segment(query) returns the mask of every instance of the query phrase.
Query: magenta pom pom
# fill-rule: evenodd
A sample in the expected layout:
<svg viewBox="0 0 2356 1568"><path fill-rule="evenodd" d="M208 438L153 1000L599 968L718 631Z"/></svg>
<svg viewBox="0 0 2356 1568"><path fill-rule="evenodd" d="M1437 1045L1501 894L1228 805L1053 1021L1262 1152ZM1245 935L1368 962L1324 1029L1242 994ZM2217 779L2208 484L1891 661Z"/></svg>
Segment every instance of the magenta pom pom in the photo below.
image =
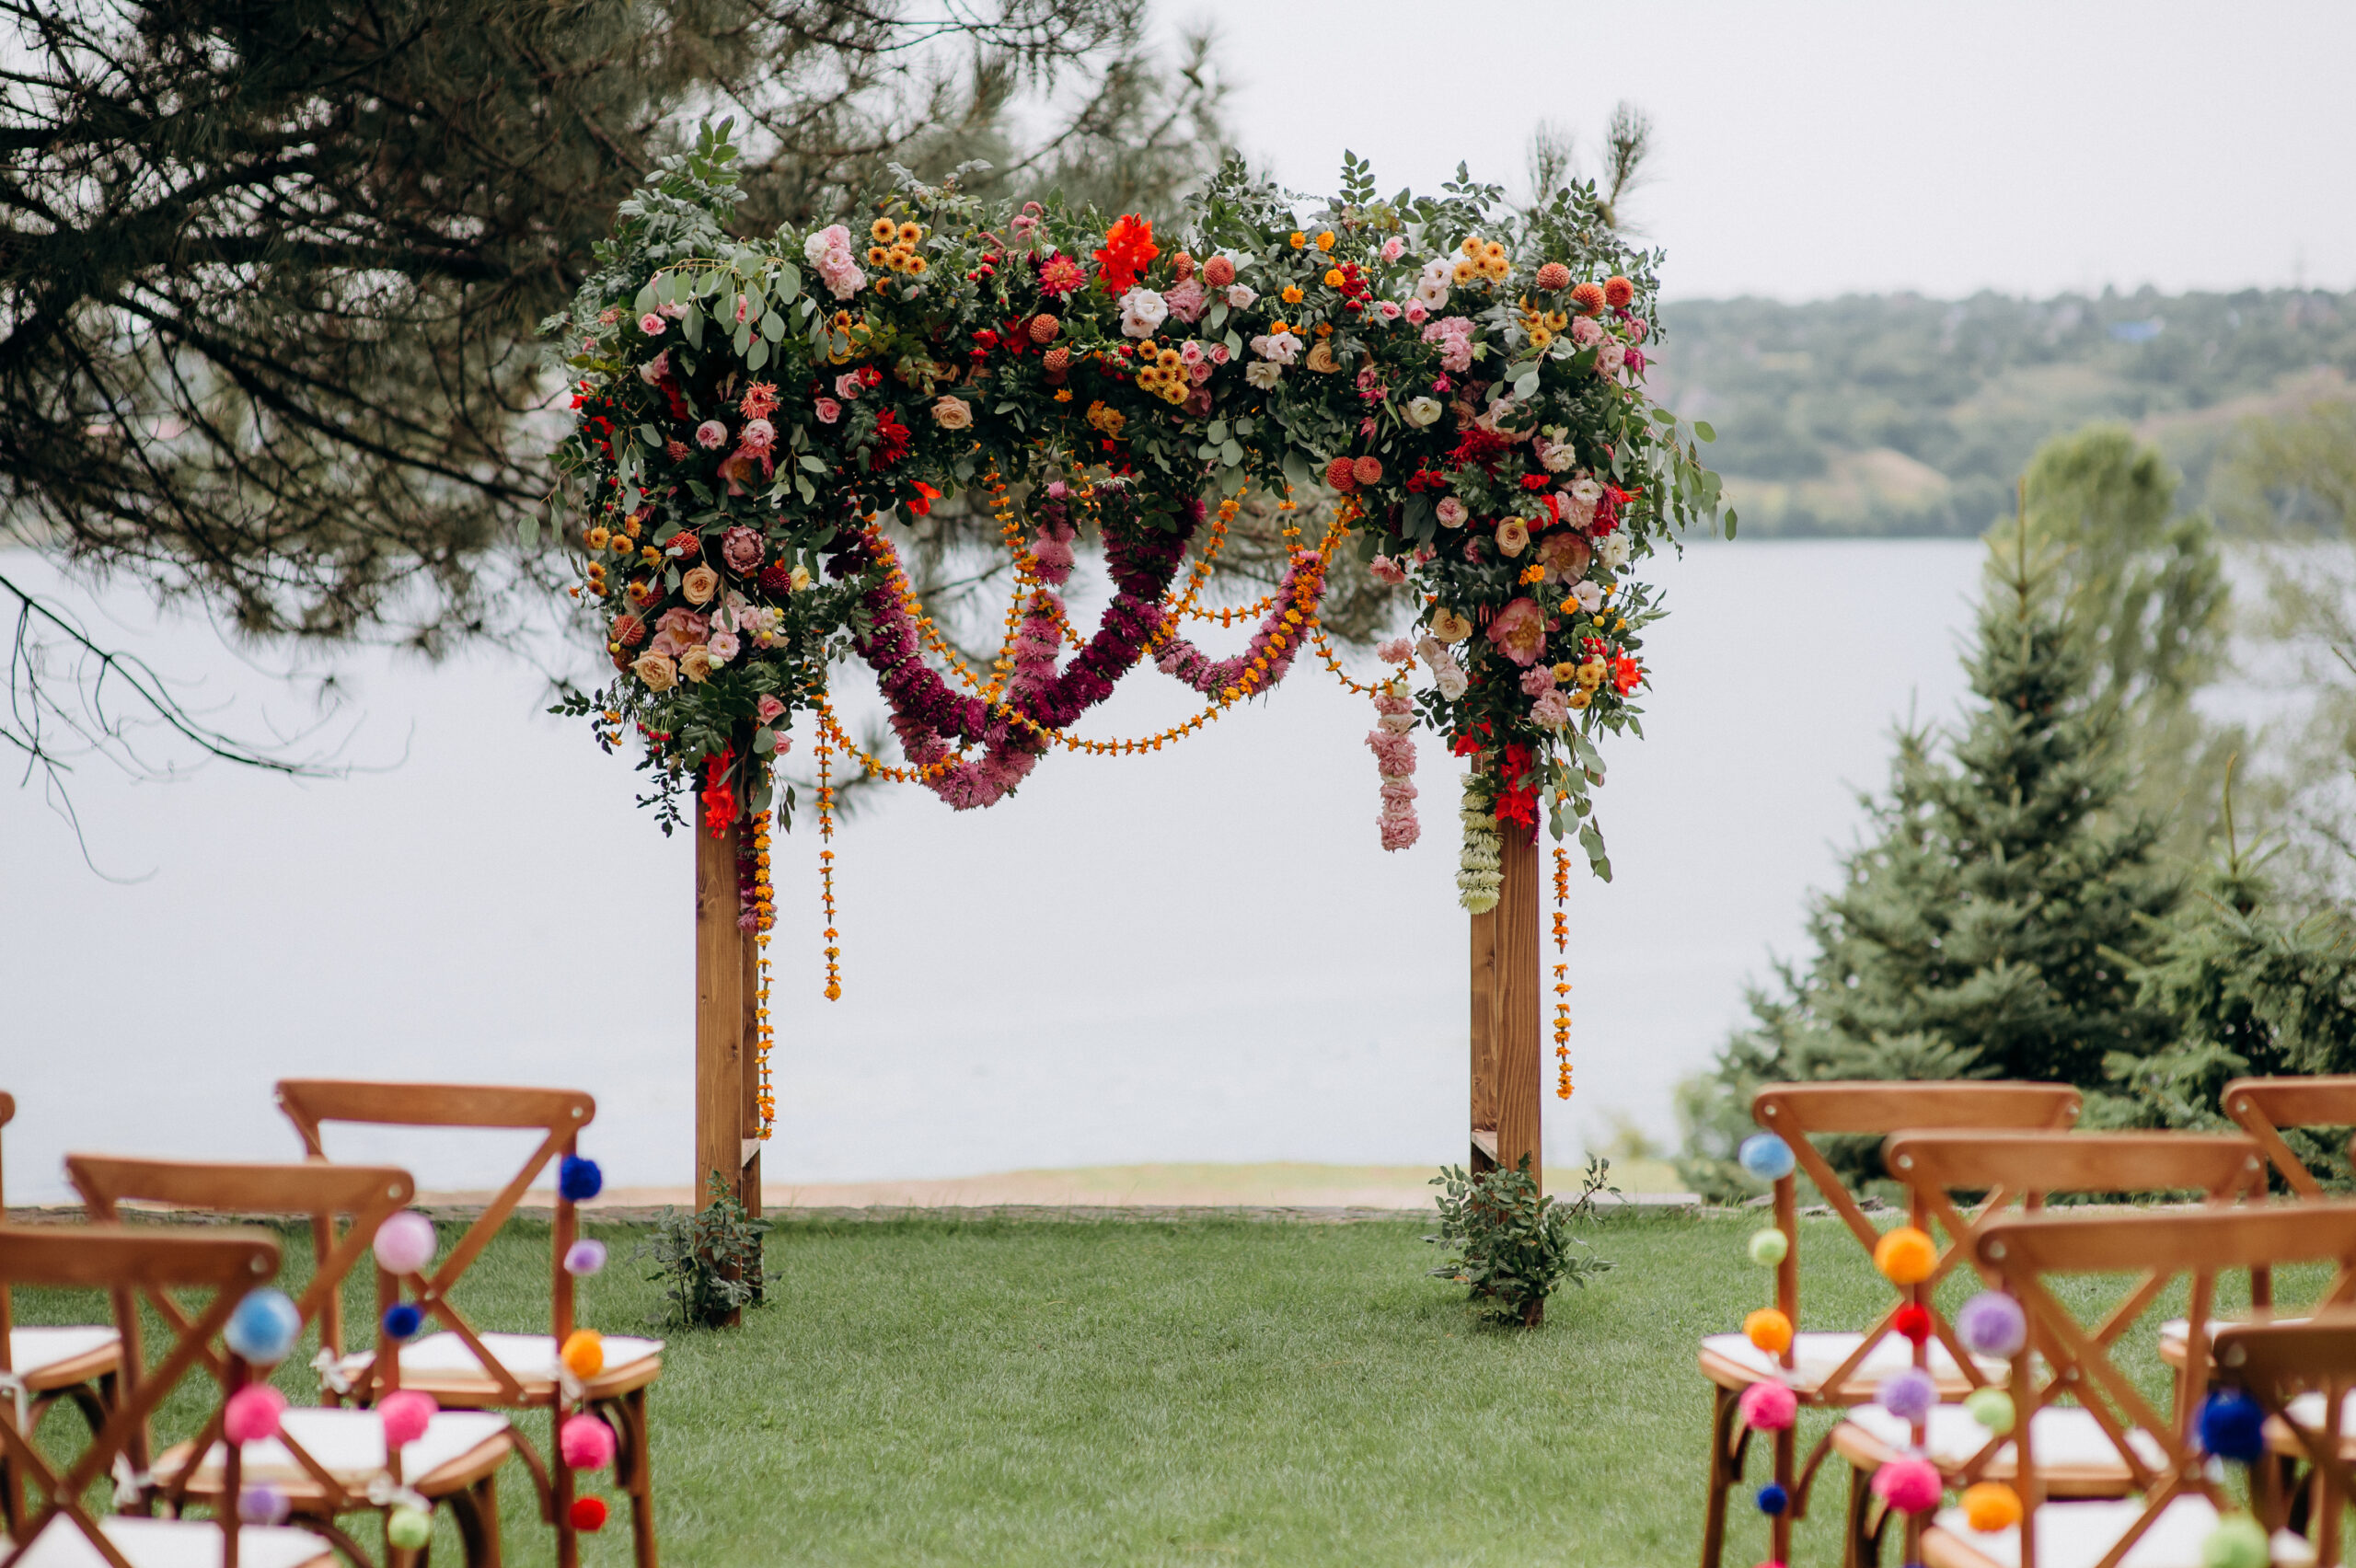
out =
<svg viewBox="0 0 2356 1568"><path fill-rule="evenodd" d="M401 1211L381 1222L373 1242L374 1253L380 1267L396 1275L410 1275L421 1271L433 1259L439 1244L431 1221L413 1211Z"/></svg>
<svg viewBox="0 0 2356 1568"><path fill-rule="evenodd" d="M2017 1300L2000 1292L1988 1291L1972 1297L1962 1305L1954 1320L1958 1336L1971 1352L1992 1357L2011 1357L2025 1344L2027 1327L2025 1314Z"/></svg>
<svg viewBox="0 0 2356 1568"><path fill-rule="evenodd" d="M1875 1471L1871 1481L1871 1491L1895 1511L1909 1514L1923 1513L1938 1505L1944 1487L1939 1472L1932 1463L1923 1458L1904 1458L1888 1461Z"/></svg>
<svg viewBox="0 0 2356 1568"><path fill-rule="evenodd" d="M422 1391L402 1389L386 1395L376 1406L388 1448L405 1446L422 1436L439 1408L433 1397Z"/></svg>
<svg viewBox="0 0 2356 1568"><path fill-rule="evenodd" d="M1917 1368L1908 1367L1884 1378L1877 1389L1877 1403L1890 1415L1911 1423L1923 1420L1937 1401L1937 1388L1928 1373Z"/></svg>
<svg viewBox="0 0 2356 1568"><path fill-rule="evenodd" d="M283 1394L270 1385L257 1384L245 1387L230 1396L225 1407L224 1430L229 1441L240 1444L267 1440L278 1435L281 1419L289 1403Z"/></svg>
<svg viewBox="0 0 2356 1568"><path fill-rule="evenodd" d="M616 1450L616 1438L610 1427L595 1416L577 1415L565 1420L560 1431L560 1451L562 1461L568 1468L578 1470L601 1470L613 1462Z"/></svg>
<svg viewBox="0 0 2356 1568"><path fill-rule="evenodd" d="M1793 1389L1781 1382L1766 1381L1753 1384L1744 1389L1738 1401L1738 1413L1748 1428L1761 1431L1781 1431L1793 1426L1798 1402Z"/></svg>

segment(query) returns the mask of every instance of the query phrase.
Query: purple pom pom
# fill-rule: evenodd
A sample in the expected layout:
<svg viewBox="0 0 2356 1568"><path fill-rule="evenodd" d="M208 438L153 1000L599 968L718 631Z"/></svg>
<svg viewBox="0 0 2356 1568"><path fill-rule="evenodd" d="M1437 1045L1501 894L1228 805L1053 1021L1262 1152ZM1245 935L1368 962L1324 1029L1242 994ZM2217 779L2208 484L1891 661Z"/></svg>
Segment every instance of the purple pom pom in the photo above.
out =
<svg viewBox="0 0 2356 1568"><path fill-rule="evenodd" d="M1878 1387L1877 1400L1881 1408L1894 1417L1911 1423L1923 1420L1937 1401L1937 1386L1927 1372L1909 1366L1884 1378Z"/></svg>
<svg viewBox="0 0 2356 1568"><path fill-rule="evenodd" d="M1981 1293L1966 1301L1956 1315L1955 1323L1958 1335L1969 1349L1980 1355L2002 1358L2016 1355L2026 1342L2026 1317L2018 1302L2007 1295L1993 1291Z"/></svg>

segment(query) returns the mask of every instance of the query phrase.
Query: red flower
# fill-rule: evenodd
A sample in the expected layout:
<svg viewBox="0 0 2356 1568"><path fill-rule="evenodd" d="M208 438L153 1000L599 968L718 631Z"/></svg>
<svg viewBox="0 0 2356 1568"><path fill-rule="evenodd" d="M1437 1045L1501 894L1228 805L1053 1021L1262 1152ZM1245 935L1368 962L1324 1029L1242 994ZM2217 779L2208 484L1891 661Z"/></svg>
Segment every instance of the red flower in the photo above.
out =
<svg viewBox="0 0 2356 1568"><path fill-rule="evenodd" d="M1405 488L1411 492L1417 492L1446 488L1448 482L1445 474L1426 467L1420 467L1407 479Z"/></svg>
<svg viewBox="0 0 2356 1568"><path fill-rule="evenodd" d="M874 470L888 467L907 455L910 443L910 432L888 408L878 410L876 430L877 444L872 465Z"/></svg>
<svg viewBox="0 0 2356 1568"><path fill-rule="evenodd" d="M1494 472L1496 463L1513 444L1508 437L1496 431L1474 425L1465 430L1458 444L1446 461L1452 469L1478 464L1485 471Z"/></svg>
<svg viewBox="0 0 2356 1568"><path fill-rule="evenodd" d="M1119 294L1133 286L1141 271L1161 252L1153 243L1151 224L1136 213L1119 217L1107 234L1105 246L1091 252L1099 266L1099 282L1109 293Z"/></svg>
<svg viewBox="0 0 2356 1568"><path fill-rule="evenodd" d="M918 493L917 497L907 502L909 511L916 516L929 515L932 502L940 498L941 494L938 490L921 481L913 481L913 487Z"/></svg>
<svg viewBox="0 0 2356 1568"><path fill-rule="evenodd" d="M706 761L706 786L701 793L705 824L713 838L720 838L737 816L737 804L734 791L725 779L734 758L732 745Z"/></svg>
<svg viewBox="0 0 2356 1568"><path fill-rule="evenodd" d="M986 328L973 333L973 340L978 348L986 351L998 347L999 340L997 331Z"/></svg>
<svg viewBox="0 0 2356 1568"><path fill-rule="evenodd" d="M1645 679L1644 673L1635 660L1623 654L1611 660L1611 677L1616 691L1624 697Z"/></svg>
<svg viewBox="0 0 2356 1568"><path fill-rule="evenodd" d="M1525 490L1535 491L1546 490L1551 481L1550 476L1544 473L1531 473L1523 475L1520 481L1521 486Z"/></svg>

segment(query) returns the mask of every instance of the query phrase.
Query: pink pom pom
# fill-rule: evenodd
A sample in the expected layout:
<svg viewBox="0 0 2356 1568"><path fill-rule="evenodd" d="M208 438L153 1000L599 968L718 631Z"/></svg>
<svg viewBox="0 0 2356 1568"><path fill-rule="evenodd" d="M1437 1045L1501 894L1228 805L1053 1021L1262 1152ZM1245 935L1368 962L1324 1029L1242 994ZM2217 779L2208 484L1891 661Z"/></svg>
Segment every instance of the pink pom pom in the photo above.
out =
<svg viewBox="0 0 2356 1568"><path fill-rule="evenodd" d="M431 1220L413 1211L401 1211L382 1221L373 1241L374 1253L380 1267L396 1275L415 1274L433 1260L439 1244Z"/></svg>
<svg viewBox="0 0 2356 1568"><path fill-rule="evenodd" d="M1744 1389L1738 1400L1738 1412L1746 1426L1759 1431L1780 1431L1792 1427L1796 1419L1797 1401L1794 1389L1780 1382L1767 1381L1753 1384Z"/></svg>
<svg viewBox="0 0 2356 1568"><path fill-rule="evenodd" d="M560 1428L559 1444L560 1458L567 1467L577 1470L600 1470L612 1463L616 1451L616 1438L610 1427L595 1416L576 1415L565 1421Z"/></svg>
<svg viewBox="0 0 2356 1568"><path fill-rule="evenodd" d="M245 1387L230 1396L225 1407L224 1430L228 1440L240 1445L265 1440L278 1435L281 1419L289 1403L283 1394L270 1385L257 1384Z"/></svg>
<svg viewBox="0 0 2356 1568"><path fill-rule="evenodd" d="M388 1448L405 1446L422 1436L439 1407L432 1395L416 1390L401 1389L386 1395L376 1407Z"/></svg>
<svg viewBox="0 0 2356 1568"><path fill-rule="evenodd" d="M1939 1472L1928 1460L1910 1458L1889 1460L1874 1472L1871 1482L1872 1492L1896 1511L1910 1514L1923 1513L1938 1505L1944 1487Z"/></svg>

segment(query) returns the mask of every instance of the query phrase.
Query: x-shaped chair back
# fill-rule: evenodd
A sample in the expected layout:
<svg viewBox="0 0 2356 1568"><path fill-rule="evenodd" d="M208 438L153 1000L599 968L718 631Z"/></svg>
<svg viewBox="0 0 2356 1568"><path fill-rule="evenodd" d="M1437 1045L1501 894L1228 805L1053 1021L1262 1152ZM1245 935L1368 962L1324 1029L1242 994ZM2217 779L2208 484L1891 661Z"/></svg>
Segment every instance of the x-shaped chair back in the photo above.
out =
<svg viewBox="0 0 2356 1568"><path fill-rule="evenodd" d="M2035 1516L2043 1497L2031 1438L2035 1412L2066 1395L2091 1413L2132 1476L2143 1504L2139 1515L2093 1568L2117 1568L2173 1500L2198 1493L2222 1509L2228 1502L2190 1431L2209 1378L2208 1330L2219 1274L2295 1262L2327 1262L2337 1269L2322 1300L2327 1308L2345 1305L2356 1293L2356 1203L2119 1214L2051 1213L2002 1216L1981 1227L1973 1243L1976 1261L2026 1311L2029 1332L2013 1365L2011 1386L2015 1402L2016 1489L2023 1502L2022 1568L2034 1568ZM2113 1357L2113 1347L2179 1274L2188 1278L2189 1297L2188 1361L2173 1417L2155 1410ZM2082 1321L2055 1294L2056 1278L2090 1274L2123 1275L2136 1280L2122 1302L2094 1322ZM2139 1433L2160 1452L2154 1465L2130 1437Z"/></svg>
<svg viewBox="0 0 2356 1568"><path fill-rule="evenodd" d="M449 1298L454 1285L498 1233L533 1182L560 1157L574 1153L578 1136L595 1116L595 1100L585 1092L529 1088L288 1079L275 1086L278 1103L296 1127L312 1159L325 1161L322 1130L329 1123L430 1127L526 1130L544 1135L534 1151L430 1273L399 1279L418 1305L462 1340L497 1389L496 1403L515 1408L532 1403L521 1380L499 1360ZM560 1344L573 1330L573 1277L560 1266L551 1270L553 1337ZM576 1238L576 1208L560 1186L556 1205L554 1255L560 1261ZM364 1400L398 1376L394 1356L380 1354L363 1376L364 1386L355 1390ZM314 1222L322 1256L334 1245L330 1221Z"/></svg>
<svg viewBox="0 0 2356 1568"><path fill-rule="evenodd" d="M0 1447L33 1485L31 1511L12 1555L30 1553L44 1530L75 1529L109 1568L132 1568L85 1506L84 1494L143 1438L150 1415L187 1373L204 1362L211 1343L246 1294L271 1280L279 1265L279 1249L266 1234L244 1230L172 1231L107 1227L0 1227L0 1286L98 1289L107 1292L127 1348L138 1325L138 1302L175 1289L202 1293L200 1304L178 1315L170 1348L151 1369L127 1352L122 1364L121 1396L104 1425L71 1466L58 1469L16 1426L12 1412L0 1408ZM235 1568L238 1521L234 1509L223 1511L224 1562ZM231 1359L226 1379L233 1388L245 1382L244 1364Z"/></svg>
<svg viewBox="0 0 2356 1568"><path fill-rule="evenodd" d="M343 1281L369 1247L381 1222L410 1202L414 1186L408 1173L395 1167L181 1162L76 1154L66 1158L67 1174L95 1221L116 1221L123 1203L154 1203L233 1215L305 1215L330 1233L336 1221L345 1222L341 1239L320 1251L311 1280L294 1302L304 1328L318 1326L323 1350L331 1359L341 1353L341 1295ZM320 1485L336 1512L358 1505L328 1470L289 1432L280 1439L298 1465ZM192 1327L188 1316L160 1289L144 1293L155 1312L177 1334ZM200 1341L198 1356L225 1386L232 1375L227 1355ZM217 1411L191 1450L201 1457L221 1435ZM197 1467L193 1464L164 1488L173 1503ZM378 1325L378 1360L390 1356L393 1346ZM387 1460L398 1480L398 1449L389 1448ZM126 1355L139 1355L137 1340L126 1336Z"/></svg>
<svg viewBox="0 0 2356 1568"><path fill-rule="evenodd" d="M1770 1085L1756 1091L1751 1107L1756 1124L1779 1136L1792 1149L1798 1170L1774 1182L1774 1222L1786 1237L1785 1253L1777 1269L1777 1307L1796 1326L1799 1321L1799 1237L1796 1223L1796 1178L1805 1173L1856 1240L1870 1255L1882 1234L1812 1140L1836 1135L1888 1135L1908 1129L1967 1129L1992 1132L2038 1130L2065 1131L2073 1125L2084 1103L2077 1090L2066 1085L2012 1082L1933 1082L1833 1081ZM1898 1287L1898 1297L1843 1364L1819 1385L1830 1391L1842 1389L1877 1345L1896 1330L1899 1313L1911 1304L1932 1308L1927 1286ZM1980 1382L1977 1366L1934 1309L1932 1327L1970 1380ZM1918 1202L1912 1222L1921 1227L1927 1217ZM1793 1351L1785 1349L1782 1363L1793 1366Z"/></svg>
<svg viewBox="0 0 2356 1568"><path fill-rule="evenodd" d="M2221 1379L2237 1383L2295 1439L2314 1474L2316 1497L2307 1532L2316 1552L2317 1568L2337 1568L2343 1560L2340 1522L2352 1485L2345 1411L2351 1389L2356 1388L2356 1318L2339 1317L2294 1322L2235 1325L2219 1331L2213 1348ZM2319 1423L2302 1419L2297 1409L2298 1396L2312 1392L2323 1396ZM2269 1528L2281 1522L2269 1517Z"/></svg>
<svg viewBox="0 0 2356 1568"><path fill-rule="evenodd" d="M2356 1125L2356 1074L2280 1078L2237 1078L2227 1082L2220 1100L2227 1115L2258 1142L2277 1171L2299 1198L2322 1198L2325 1190L2281 1135L2283 1129Z"/></svg>

